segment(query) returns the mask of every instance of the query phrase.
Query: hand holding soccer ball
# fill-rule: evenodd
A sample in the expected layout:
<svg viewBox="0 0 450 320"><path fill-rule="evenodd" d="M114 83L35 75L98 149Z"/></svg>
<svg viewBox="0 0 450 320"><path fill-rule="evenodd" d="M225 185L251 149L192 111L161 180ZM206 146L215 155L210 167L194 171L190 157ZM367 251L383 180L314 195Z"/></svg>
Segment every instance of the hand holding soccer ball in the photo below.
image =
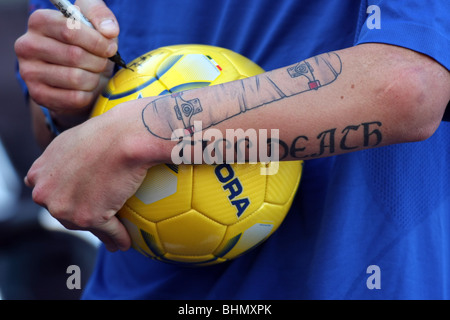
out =
<svg viewBox="0 0 450 320"><path fill-rule="evenodd" d="M118 214L131 236L134 248L145 255L166 262L194 265L210 265L230 260L248 251L268 238L281 224L290 207L302 173L302 163L295 161L279 163L278 173L271 175L261 175L261 167L268 164L218 164L214 165L162 164L150 168L140 188L124 205ZM151 51L138 58L129 65L134 71L123 69L110 81L105 91L99 99L93 111L94 116L102 114L125 102L143 98L171 94L175 96L178 91L214 85L255 75L264 71L245 57L226 49L203 45L180 45L166 47ZM173 128L182 127L189 134L191 125L191 117L203 111L200 104L193 101L186 101L179 97L175 104L159 105L154 117L159 116L167 122L173 114ZM170 130L153 135L166 140L171 134Z"/></svg>

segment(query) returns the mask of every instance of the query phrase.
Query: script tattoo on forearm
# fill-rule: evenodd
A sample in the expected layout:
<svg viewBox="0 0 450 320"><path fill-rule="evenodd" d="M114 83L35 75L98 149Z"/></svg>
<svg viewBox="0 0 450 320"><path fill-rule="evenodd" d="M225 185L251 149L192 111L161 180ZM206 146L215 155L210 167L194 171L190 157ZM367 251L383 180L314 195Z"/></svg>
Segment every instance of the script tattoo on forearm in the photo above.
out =
<svg viewBox="0 0 450 320"><path fill-rule="evenodd" d="M348 125L340 128L329 128L313 135L302 134L298 134L290 141L270 137L262 142L267 144L266 151L275 148L279 149L278 156L280 161L290 159L304 160L326 156L330 156L358 149L366 149L375 147L381 145L383 141L382 125L382 121L368 121L360 123ZM245 136L236 140L223 137L219 140L213 140L215 152L223 151L217 156L221 160L224 150L238 156L238 159L243 159L245 154L249 153L254 148L261 147L261 142L253 139L249 136ZM179 156L183 158L183 152L189 148L195 148L200 145L204 157L209 154L204 152L208 147L211 141L199 135L196 140L194 135L191 139L181 139L177 144L177 148L180 152ZM185 158L186 162L190 164L191 158ZM187 152L192 155L192 150ZM220 144L224 146L222 150Z"/></svg>
<svg viewBox="0 0 450 320"><path fill-rule="evenodd" d="M227 101L226 107L217 108L216 104L212 105L203 104L199 98L188 99L183 97L183 92L171 94L152 101L142 110L142 121L149 132L161 139L170 140L174 131L181 128L186 136L194 134L194 121L201 121L203 130L243 113L280 100L312 90L317 90L335 81L342 71L342 63L338 54L331 52L307 59L287 68L282 87L279 83L281 77L275 79L266 73L249 78L240 80L240 87L235 90L225 90L219 87L214 92L216 101Z"/></svg>
<svg viewBox="0 0 450 320"><path fill-rule="evenodd" d="M381 121L364 122L359 124L349 125L342 129L332 128L322 131L316 136L299 135L294 138L291 143L281 140L277 141L280 149L280 160L290 157L294 159L305 159L333 155L337 152L341 153L350 151L356 149L364 149L376 147L383 142L383 135L381 129L383 125ZM312 142L316 142L308 145L308 142ZM354 143L349 143L350 139Z"/></svg>

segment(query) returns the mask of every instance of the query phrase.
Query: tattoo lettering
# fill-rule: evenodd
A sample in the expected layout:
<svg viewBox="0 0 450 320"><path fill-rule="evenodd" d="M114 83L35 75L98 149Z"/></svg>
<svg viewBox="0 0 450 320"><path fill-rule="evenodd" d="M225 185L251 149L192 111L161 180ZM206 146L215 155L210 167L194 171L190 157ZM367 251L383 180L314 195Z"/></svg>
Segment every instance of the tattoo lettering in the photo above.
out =
<svg viewBox="0 0 450 320"><path fill-rule="evenodd" d="M166 140L170 140L175 130L184 130L185 135L191 135L195 132L194 121L202 121L203 130L243 113L274 102L309 91L318 89L335 81L342 71L342 63L337 53L327 53L306 60L288 68L284 79L274 78L269 72L239 81L240 86L232 90L225 91L221 85L216 86L214 93L216 101L227 101L226 107L218 109L216 104L210 105L203 104L198 98L190 99L183 98L183 92L165 96L155 100L147 105L142 112L142 120L147 130L155 136ZM279 84L283 79L283 86Z"/></svg>
<svg viewBox="0 0 450 320"><path fill-rule="evenodd" d="M303 135L297 136L290 145L280 140L280 160L284 160L289 154L291 158L298 159L303 159L320 157L326 155L334 155L336 151L343 152L355 149L370 148L377 146L383 141L383 137L381 129L382 123L378 121L367 122L356 125L349 125L339 132L337 128L332 128L321 132L313 139ZM347 139L353 136L353 141L357 142L353 145L347 145ZM317 149L311 152L313 147ZM317 143L313 143L314 139Z"/></svg>
<svg viewBox="0 0 450 320"><path fill-rule="evenodd" d="M216 129L205 130L203 135L193 135L179 141L175 150L178 158L182 160L178 163L201 163L218 164L223 163L226 157L228 163L236 162L241 163L247 161L254 162L258 161L267 162L273 160L274 149L279 151L275 153L278 160L282 161L288 158L302 160L333 155L337 152L347 152L354 149L372 148L383 142L383 135L381 130L382 122L374 121L353 125L348 125L344 129L332 128L323 131L313 138L305 135L299 135L290 142L265 135L250 135L236 140L232 137L222 137L221 132L217 132L215 139L211 140L209 132ZM196 158L192 157L198 147L200 156ZM352 145L347 144L349 139L353 141ZM237 156L229 159L229 154Z"/></svg>

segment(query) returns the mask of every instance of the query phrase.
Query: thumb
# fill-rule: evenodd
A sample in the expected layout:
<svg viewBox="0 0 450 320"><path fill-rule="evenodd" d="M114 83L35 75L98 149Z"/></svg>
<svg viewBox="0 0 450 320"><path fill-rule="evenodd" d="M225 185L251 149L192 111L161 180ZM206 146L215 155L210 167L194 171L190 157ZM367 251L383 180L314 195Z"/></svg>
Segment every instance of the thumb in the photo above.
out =
<svg viewBox="0 0 450 320"><path fill-rule="evenodd" d="M118 37L120 31L118 22L115 16L102 0L77 0L75 3L80 9L83 14L87 17L94 26L96 30L100 32L104 37L111 39Z"/></svg>

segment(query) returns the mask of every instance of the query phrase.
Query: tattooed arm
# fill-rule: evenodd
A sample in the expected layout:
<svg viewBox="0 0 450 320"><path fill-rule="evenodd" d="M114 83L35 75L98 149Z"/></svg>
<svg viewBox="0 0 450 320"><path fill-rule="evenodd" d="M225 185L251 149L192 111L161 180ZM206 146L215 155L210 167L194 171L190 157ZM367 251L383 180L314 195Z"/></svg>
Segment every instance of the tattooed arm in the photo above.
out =
<svg viewBox="0 0 450 320"><path fill-rule="evenodd" d="M298 64L276 70L251 78L216 86L202 88L160 98L147 98L125 103L58 136L34 164L27 175L26 182L33 189L33 197L36 202L48 208L51 213L67 227L90 230L100 237L110 250L127 249L131 244L125 230L114 216L126 200L136 191L150 166L158 163L171 161L171 152L177 142L170 139L172 131L183 129L185 134L192 134L194 120L202 120L204 130L208 128L224 133L229 129L279 129L280 144L286 149L281 152L283 159L310 159L398 143L422 140L431 136L439 124L450 97L450 73L432 59L406 49L380 44L366 44L304 60Z"/></svg>
<svg viewBox="0 0 450 320"><path fill-rule="evenodd" d="M355 48L324 54L302 61L297 64L224 85L184 92L153 100L142 109L142 121L148 131L158 139L170 140L174 133L182 129L187 137L195 132L194 121L200 121L202 130L210 128L254 128L280 129L281 147L281 159L305 159L352 151L389 144L422 140L432 134L442 117L443 109L440 101L435 109L426 107L421 104L426 87L436 86L445 92L445 80L449 73L429 59L404 49L381 45L365 45ZM440 82L439 77L428 83L420 83L416 60L436 64L437 69L441 69L444 82Z"/></svg>
<svg viewBox="0 0 450 320"><path fill-rule="evenodd" d="M186 130L186 135L194 132L193 121L201 121L204 130L223 121L228 120L245 112L311 90L316 90L335 81L341 72L342 64L339 55L335 53L326 53L301 62L296 65L270 73L255 76L248 79L237 81L232 88L222 85L214 89L215 102L203 105L200 99L196 98L188 100L183 98L183 93L174 94L169 97L158 99L148 104L143 111L143 121L148 130L157 137L170 140L174 130L182 128ZM166 123L163 127L154 124L156 123ZM227 103L222 107L217 107L223 102Z"/></svg>

